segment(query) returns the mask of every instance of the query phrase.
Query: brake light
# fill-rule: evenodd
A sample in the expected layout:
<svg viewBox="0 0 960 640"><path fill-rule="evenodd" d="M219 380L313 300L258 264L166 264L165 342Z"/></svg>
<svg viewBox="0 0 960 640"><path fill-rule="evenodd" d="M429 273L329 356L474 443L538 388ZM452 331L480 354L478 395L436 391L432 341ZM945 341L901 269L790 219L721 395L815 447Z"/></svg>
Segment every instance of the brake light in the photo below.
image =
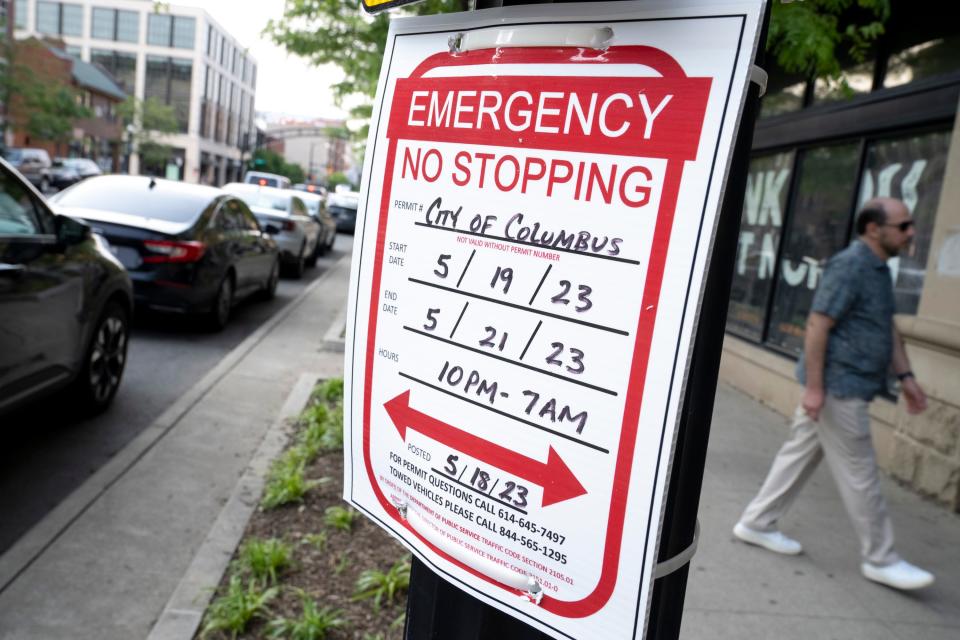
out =
<svg viewBox="0 0 960 640"><path fill-rule="evenodd" d="M283 230L286 231L294 231L296 227L296 225L293 221L289 220L285 220L283 224Z"/></svg>
<svg viewBox="0 0 960 640"><path fill-rule="evenodd" d="M147 240L142 243L148 250L154 254L143 257L143 263L188 263L198 261L204 254L206 247L205 243L194 241L171 241Z"/></svg>
<svg viewBox="0 0 960 640"><path fill-rule="evenodd" d="M267 186L267 181L268 180L260 178L262 179L259 179L259 186Z"/></svg>

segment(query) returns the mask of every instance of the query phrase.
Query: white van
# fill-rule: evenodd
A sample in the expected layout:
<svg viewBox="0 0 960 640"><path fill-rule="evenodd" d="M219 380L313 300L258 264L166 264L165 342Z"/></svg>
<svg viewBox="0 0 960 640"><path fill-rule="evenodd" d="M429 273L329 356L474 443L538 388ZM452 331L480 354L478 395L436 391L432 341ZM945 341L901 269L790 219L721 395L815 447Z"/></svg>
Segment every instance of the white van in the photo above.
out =
<svg viewBox="0 0 960 640"><path fill-rule="evenodd" d="M287 189L291 188L291 182L289 178L281 175L271 173L252 171L248 171L244 176L244 183L253 184L263 186Z"/></svg>

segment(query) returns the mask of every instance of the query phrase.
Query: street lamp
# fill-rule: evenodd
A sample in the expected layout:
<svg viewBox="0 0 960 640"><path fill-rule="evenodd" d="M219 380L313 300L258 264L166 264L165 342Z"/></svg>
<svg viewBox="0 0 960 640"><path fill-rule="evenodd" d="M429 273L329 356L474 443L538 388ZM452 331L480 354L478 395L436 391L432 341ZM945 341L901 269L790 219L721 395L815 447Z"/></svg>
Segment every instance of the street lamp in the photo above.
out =
<svg viewBox="0 0 960 640"><path fill-rule="evenodd" d="M133 144L136 127L131 123L126 125L125 129L126 137L125 162L125 171L128 175L131 173L130 164L133 151Z"/></svg>

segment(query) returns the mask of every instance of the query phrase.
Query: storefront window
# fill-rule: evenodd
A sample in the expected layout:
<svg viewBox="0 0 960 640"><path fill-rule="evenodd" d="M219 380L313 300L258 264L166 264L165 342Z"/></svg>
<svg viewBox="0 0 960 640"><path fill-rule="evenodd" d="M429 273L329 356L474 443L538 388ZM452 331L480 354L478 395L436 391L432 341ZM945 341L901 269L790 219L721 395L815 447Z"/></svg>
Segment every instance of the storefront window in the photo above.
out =
<svg viewBox="0 0 960 640"><path fill-rule="evenodd" d="M727 324L729 329L742 336L759 340L762 336L766 310L775 272L776 261L786 205L793 159L793 153L781 153L754 158L751 162L741 222L737 257L731 293Z"/></svg>
<svg viewBox="0 0 960 640"><path fill-rule="evenodd" d="M797 354L802 350L805 322L825 260L844 247L847 241L850 224L850 213L856 186L856 174L859 162L859 145L854 143L812 149L802 152L799 159L797 187L784 236L780 272L775 288L768 340L769 344Z"/></svg>
<svg viewBox="0 0 960 640"><path fill-rule="evenodd" d="M919 304L937 207L942 185L950 137L948 132L932 133L876 142L869 145L858 201L859 205L874 197L894 197L903 200L912 213L915 221L915 241L898 257L890 260L889 264L895 285L896 303L898 313L915 314Z"/></svg>

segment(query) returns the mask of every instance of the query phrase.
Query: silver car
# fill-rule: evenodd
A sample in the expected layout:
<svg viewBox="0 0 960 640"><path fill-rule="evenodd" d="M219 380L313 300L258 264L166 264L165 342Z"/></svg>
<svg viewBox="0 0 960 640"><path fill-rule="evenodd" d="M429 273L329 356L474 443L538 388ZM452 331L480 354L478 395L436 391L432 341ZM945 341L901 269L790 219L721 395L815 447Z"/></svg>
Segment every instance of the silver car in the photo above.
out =
<svg viewBox="0 0 960 640"><path fill-rule="evenodd" d="M243 183L227 183L222 189L242 199L249 207L263 227L270 225L276 228L277 232L272 236L278 246L283 261L295 278L301 277L306 267L314 266L322 249L320 224L309 214L309 210L297 192L289 189L282 189Z"/></svg>

